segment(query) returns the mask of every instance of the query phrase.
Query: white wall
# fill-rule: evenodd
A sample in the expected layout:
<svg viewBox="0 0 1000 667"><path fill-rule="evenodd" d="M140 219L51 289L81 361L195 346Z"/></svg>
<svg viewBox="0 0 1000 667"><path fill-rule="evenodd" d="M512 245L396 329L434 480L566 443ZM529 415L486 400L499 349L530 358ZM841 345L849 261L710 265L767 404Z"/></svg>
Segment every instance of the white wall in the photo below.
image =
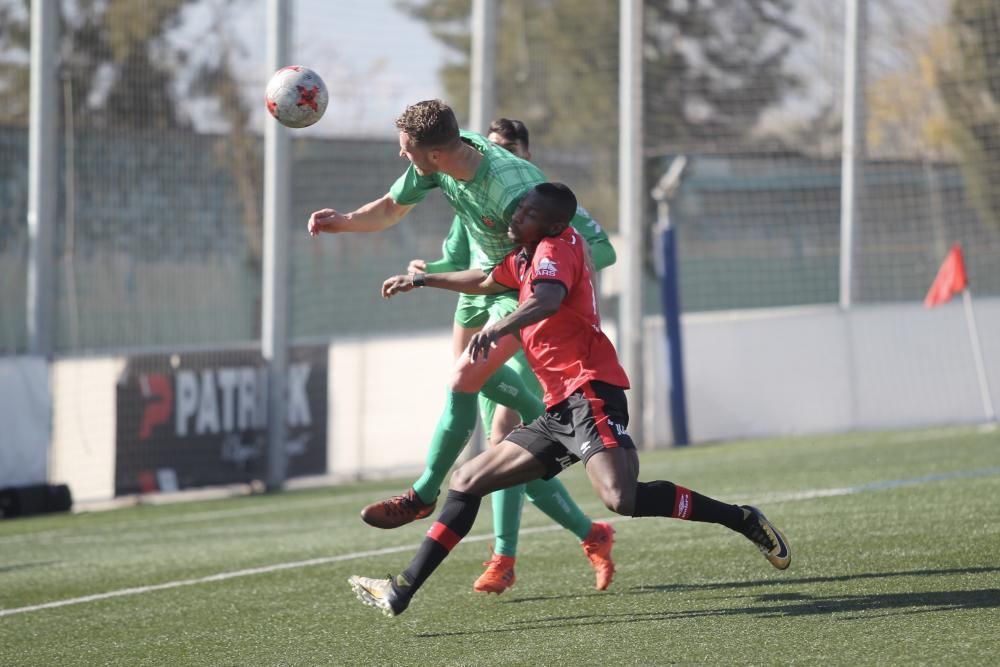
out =
<svg viewBox="0 0 1000 667"><path fill-rule="evenodd" d="M60 359L51 364L51 375L53 402L50 483L68 483L75 502L108 500L114 496L116 424L116 388L118 380L126 365L123 358Z"/></svg>
<svg viewBox="0 0 1000 667"><path fill-rule="evenodd" d="M0 357L0 489L10 487L44 483L48 476L48 456L52 403L49 390L48 361L41 357Z"/></svg>
<svg viewBox="0 0 1000 667"><path fill-rule="evenodd" d="M835 307L799 308L689 315L683 318L689 429L693 442L728 439L979 422L984 416L963 309L957 302L929 311L916 304L855 307L845 314ZM433 429L441 410L452 365L450 335L446 332L432 335L331 342L329 350L328 471L338 477L385 474L421 468ZM115 387L126 362L120 358L59 359L49 367L52 402L48 481L69 484L76 501L98 501L113 497L115 454ZM0 471L18 469L17 483L37 481L44 448L38 443L47 435L45 362L41 360L0 360L0 416L4 421ZM662 317L646 320L647 385L645 410L631 405L632 419L645 419L647 446L669 446L671 439ZM978 299L975 310L996 411L1000 412L1000 299ZM26 454L28 463L7 463Z"/></svg>
<svg viewBox="0 0 1000 667"><path fill-rule="evenodd" d="M444 404L445 392L452 366L450 331L446 333L367 341L338 341L331 344L329 361L328 462L331 474L353 475L363 470L369 473L422 466L433 430Z"/></svg>
<svg viewBox="0 0 1000 667"><path fill-rule="evenodd" d="M959 301L929 311L918 304L858 306L845 313L834 307L796 308L688 315L682 321L690 437L694 442L751 437L982 422L984 412L963 309ZM671 442L662 318L647 322L647 344L653 346L650 368L656 369L653 389L646 409L658 447ZM980 299L975 301L975 312L995 411L1000 411L1000 299Z"/></svg>

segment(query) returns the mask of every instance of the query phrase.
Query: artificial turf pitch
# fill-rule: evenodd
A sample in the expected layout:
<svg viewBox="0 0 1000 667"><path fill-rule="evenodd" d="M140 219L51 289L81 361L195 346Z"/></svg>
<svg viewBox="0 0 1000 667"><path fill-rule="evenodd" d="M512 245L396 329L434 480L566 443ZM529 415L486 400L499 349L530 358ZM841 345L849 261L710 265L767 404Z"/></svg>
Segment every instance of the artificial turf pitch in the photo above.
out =
<svg viewBox="0 0 1000 667"><path fill-rule="evenodd" d="M77 514L0 521L0 665L359 665L962 664L996 664L1000 655L1000 432L965 428L727 443L642 453L642 480L667 479L723 500L757 505L784 531L793 552L789 570L776 572L746 539L719 526L660 519L626 519L613 516L599 504L579 465L561 476L588 513L615 522L618 573L608 592L593 589L593 574L576 540L533 509L525 509L515 587L499 597L473 593L471 586L488 554L491 519L487 501L469 538L460 544L400 617L389 619L356 601L346 581L350 574L380 576L403 569L430 523L429 519L390 532L366 527L357 516L362 505L403 488L407 481L350 484L327 489Z"/></svg>

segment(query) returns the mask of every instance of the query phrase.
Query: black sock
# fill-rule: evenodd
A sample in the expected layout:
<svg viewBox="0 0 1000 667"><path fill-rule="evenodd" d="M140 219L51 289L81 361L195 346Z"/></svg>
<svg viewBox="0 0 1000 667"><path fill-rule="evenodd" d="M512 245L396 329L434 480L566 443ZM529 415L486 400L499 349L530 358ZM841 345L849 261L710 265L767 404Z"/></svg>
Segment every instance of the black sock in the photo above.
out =
<svg viewBox="0 0 1000 667"><path fill-rule="evenodd" d="M449 490L445 504L437 520L431 527L421 545L407 568L402 574L409 586L394 577L393 584L398 592L411 597L457 544L471 529L480 507L481 497L453 490Z"/></svg>
<svg viewBox="0 0 1000 667"><path fill-rule="evenodd" d="M744 514L742 509L735 505L724 503L677 485L668 481L655 481L646 483L638 482L636 498L633 517L658 516L721 524L737 532L742 532Z"/></svg>

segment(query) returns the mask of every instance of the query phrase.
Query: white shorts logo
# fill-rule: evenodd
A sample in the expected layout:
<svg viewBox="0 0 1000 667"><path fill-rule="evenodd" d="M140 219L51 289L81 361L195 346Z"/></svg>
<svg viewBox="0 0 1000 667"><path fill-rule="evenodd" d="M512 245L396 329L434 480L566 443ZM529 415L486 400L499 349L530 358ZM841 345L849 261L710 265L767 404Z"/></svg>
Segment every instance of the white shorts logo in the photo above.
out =
<svg viewBox="0 0 1000 667"><path fill-rule="evenodd" d="M607 421L609 427L613 428L617 435L627 435L627 431L625 427L620 424L616 423L609 418Z"/></svg>

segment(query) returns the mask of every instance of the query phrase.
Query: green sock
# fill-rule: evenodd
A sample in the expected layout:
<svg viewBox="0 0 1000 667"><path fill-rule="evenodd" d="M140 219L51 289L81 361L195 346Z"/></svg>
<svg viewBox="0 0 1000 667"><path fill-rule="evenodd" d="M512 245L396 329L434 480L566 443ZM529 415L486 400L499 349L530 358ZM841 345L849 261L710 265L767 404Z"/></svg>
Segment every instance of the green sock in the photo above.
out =
<svg viewBox="0 0 1000 667"><path fill-rule="evenodd" d="M545 407L541 400L530 392L517 372L505 364L499 368L486 382L480 392L491 400L517 410L525 424L531 422L545 411Z"/></svg>
<svg viewBox="0 0 1000 667"><path fill-rule="evenodd" d="M476 404L477 394L449 391L444 411L439 420L431 441L424 473L413 485L414 492L426 503L433 502L437 497L443 481L469 439L475 427L477 416Z"/></svg>
<svg viewBox="0 0 1000 667"><path fill-rule="evenodd" d="M540 399L542 389L527 363L522 350L516 354L487 381L482 390L482 395L518 411L524 423L529 423L545 412L545 405ZM495 553L513 557L516 553L517 541L524 498L525 484L492 493L494 519ZM585 521L589 533L589 521L569 499L570 504ZM560 482L557 487L569 498ZM563 526L570 527L551 514ZM493 423L491 418L487 423Z"/></svg>
<svg viewBox="0 0 1000 667"><path fill-rule="evenodd" d="M488 442L491 432L492 434L492 426L497 406L495 402L481 393L478 396L478 408L484 435Z"/></svg>
<svg viewBox="0 0 1000 667"><path fill-rule="evenodd" d="M494 533L495 538L494 553L512 557L516 556L519 529L524 496L525 487L523 484L496 491L491 494L492 498Z"/></svg>
<svg viewBox="0 0 1000 667"><path fill-rule="evenodd" d="M559 524L574 534L582 541L586 539L592 527L592 522L570 496L564 485L558 479L554 478L549 480L538 479L526 484L526 494L529 500L540 510Z"/></svg>

